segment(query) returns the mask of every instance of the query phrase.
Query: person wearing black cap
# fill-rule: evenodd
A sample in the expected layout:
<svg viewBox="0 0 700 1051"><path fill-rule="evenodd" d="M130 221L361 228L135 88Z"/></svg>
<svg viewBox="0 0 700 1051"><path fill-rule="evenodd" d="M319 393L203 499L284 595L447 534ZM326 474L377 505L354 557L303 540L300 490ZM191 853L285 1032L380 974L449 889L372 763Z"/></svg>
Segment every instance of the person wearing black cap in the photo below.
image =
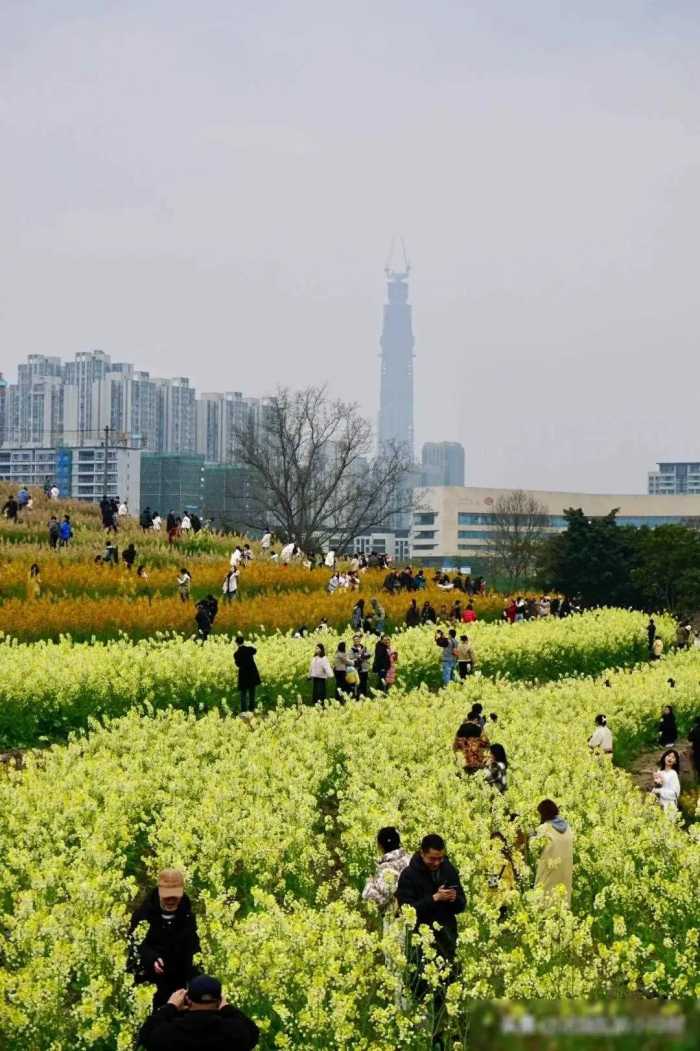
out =
<svg viewBox="0 0 700 1051"><path fill-rule="evenodd" d="M208 975L199 975L191 981L187 989L179 989L171 995L167 1003L147 1019L139 1034L140 1045L148 1051L249 1051L258 1045L259 1030L256 1024L241 1011L226 1003L219 980Z"/></svg>

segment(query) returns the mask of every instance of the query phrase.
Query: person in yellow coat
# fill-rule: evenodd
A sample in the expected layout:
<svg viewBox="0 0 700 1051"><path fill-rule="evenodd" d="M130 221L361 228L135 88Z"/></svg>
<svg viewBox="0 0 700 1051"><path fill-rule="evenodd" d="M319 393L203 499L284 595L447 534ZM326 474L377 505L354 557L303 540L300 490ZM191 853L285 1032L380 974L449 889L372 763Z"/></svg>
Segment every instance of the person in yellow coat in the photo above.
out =
<svg viewBox="0 0 700 1051"><path fill-rule="evenodd" d="M574 834L567 821L561 817L556 803L546 798L537 807L541 822L534 836L535 841L545 840L537 864L535 887L540 887L547 898L560 895L563 888L566 905L571 906L573 867L573 852Z"/></svg>

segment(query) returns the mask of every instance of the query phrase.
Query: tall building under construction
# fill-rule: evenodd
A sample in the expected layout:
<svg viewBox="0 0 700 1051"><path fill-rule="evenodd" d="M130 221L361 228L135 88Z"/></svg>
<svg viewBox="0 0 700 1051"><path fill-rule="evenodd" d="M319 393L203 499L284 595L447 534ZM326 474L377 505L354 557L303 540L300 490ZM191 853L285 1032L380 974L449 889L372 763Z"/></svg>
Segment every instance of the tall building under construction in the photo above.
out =
<svg viewBox="0 0 700 1051"><path fill-rule="evenodd" d="M381 351L380 405L378 428L379 449L388 443L399 443L405 447L412 462L414 454L414 385L413 374L414 340L412 325L412 309L408 302L408 280L410 269L404 253L404 267L396 270L389 262L385 271L387 279L387 302L384 306Z"/></svg>

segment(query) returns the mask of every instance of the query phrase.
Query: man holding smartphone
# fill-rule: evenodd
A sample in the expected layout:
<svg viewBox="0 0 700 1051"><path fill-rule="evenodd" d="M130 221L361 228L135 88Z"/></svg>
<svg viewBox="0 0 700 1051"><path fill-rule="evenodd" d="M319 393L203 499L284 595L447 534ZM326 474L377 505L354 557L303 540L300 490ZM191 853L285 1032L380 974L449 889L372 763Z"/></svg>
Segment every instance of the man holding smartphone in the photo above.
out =
<svg viewBox="0 0 700 1051"><path fill-rule="evenodd" d="M458 934L456 916L466 909L466 900L457 869L447 858L445 841L437 833L423 837L420 850L414 854L399 878L396 895L399 906L411 906L416 912L416 931L422 926L434 927L434 935L437 952L448 965L451 972L456 952ZM412 956L415 967L414 991L417 997L422 997L428 989L422 977L422 955L419 948Z"/></svg>

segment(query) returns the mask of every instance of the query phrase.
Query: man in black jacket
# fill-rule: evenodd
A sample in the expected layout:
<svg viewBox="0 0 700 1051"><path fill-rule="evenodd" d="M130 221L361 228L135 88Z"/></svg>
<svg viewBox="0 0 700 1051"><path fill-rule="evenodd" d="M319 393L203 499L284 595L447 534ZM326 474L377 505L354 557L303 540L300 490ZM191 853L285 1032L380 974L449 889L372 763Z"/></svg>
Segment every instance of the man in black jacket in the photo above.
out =
<svg viewBox="0 0 700 1051"><path fill-rule="evenodd" d="M166 1004L150 1017L142 1027L139 1037L141 1045L148 1051L250 1051L258 1044L259 1030L255 1023L244 1014L224 1001L220 981L204 974L193 979L187 990L181 988L171 996Z"/></svg>
<svg viewBox="0 0 700 1051"><path fill-rule="evenodd" d="M144 922L149 925L144 939L132 954L131 965L137 984L151 982L157 986L152 1005L154 1010L165 1004L175 991L183 988L192 977L198 973L193 962L193 956L201 951L195 918L192 912L190 900L184 891L184 877L177 869L165 869L160 873L158 884L132 916L129 935L133 935L138 925Z"/></svg>
<svg viewBox="0 0 700 1051"><path fill-rule="evenodd" d="M397 886L396 895L399 906L411 906L416 912L416 930L422 926L434 927L435 946L438 953L451 967L455 957L458 934L456 916L466 909L466 899L457 870L446 857L445 841L439 835L431 834L423 838L420 851L413 855L409 864L401 873ZM415 992L418 997L424 996L428 986L422 978L422 954L418 951L414 954L415 982Z"/></svg>

